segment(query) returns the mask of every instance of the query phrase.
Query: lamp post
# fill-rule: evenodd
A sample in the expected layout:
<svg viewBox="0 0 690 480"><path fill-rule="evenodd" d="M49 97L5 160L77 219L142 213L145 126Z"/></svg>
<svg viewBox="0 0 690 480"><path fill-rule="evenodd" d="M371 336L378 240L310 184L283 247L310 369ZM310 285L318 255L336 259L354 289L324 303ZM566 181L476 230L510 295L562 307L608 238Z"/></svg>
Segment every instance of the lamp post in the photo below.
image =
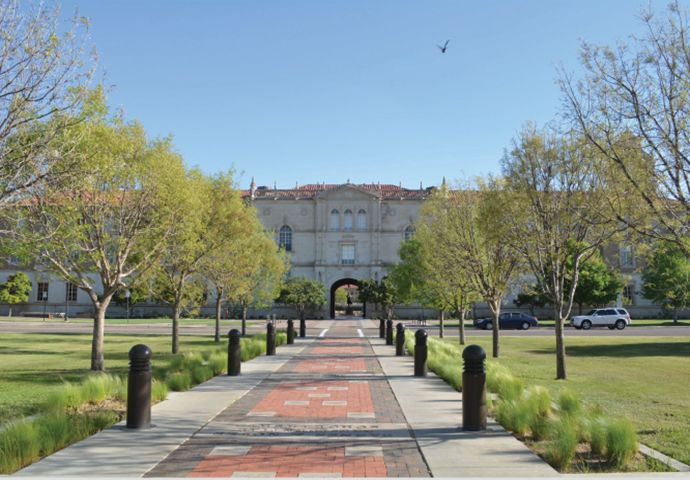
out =
<svg viewBox="0 0 690 480"><path fill-rule="evenodd" d="M46 312L47 308L48 292L44 290L42 293L42 299L44 304L43 321L46 321L46 316L47 316Z"/></svg>

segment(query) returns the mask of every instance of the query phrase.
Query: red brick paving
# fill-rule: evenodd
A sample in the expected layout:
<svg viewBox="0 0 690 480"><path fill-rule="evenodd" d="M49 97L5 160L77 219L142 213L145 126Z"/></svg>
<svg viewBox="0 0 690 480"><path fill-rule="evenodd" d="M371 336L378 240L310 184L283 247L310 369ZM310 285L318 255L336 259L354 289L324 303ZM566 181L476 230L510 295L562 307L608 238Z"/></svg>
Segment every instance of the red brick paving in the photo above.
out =
<svg viewBox="0 0 690 480"><path fill-rule="evenodd" d="M379 456L359 456L345 457L345 447L282 445L253 446L246 455L233 455L208 457L203 460L189 473L188 477L228 477L237 472L275 472L275 477L297 477L302 473L320 474L339 474L343 477L386 477L387 473L383 457Z"/></svg>
<svg viewBox="0 0 690 480"><path fill-rule="evenodd" d="M363 347L347 346L340 347L334 346L326 346L322 347L316 347L311 350L311 353L316 354L330 354L334 355L349 354L363 354L364 352Z"/></svg>
<svg viewBox="0 0 690 480"><path fill-rule="evenodd" d="M294 371L300 373L341 373L362 372L366 371L365 361L363 358L349 359L343 359L334 358L330 359L315 359L305 360L301 362L296 366Z"/></svg>
<svg viewBox="0 0 690 480"><path fill-rule="evenodd" d="M256 413L261 412L275 412L277 416L290 417L306 417L323 418L346 417L348 412L373 413L374 408L368 383L350 383L346 381L330 381L326 382L310 381L283 383L268 393L250 412ZM285 405L285 401L307 401L309 405ZM345 401L347 405L328 405L323 402ZM308 391L304 388L314 388ZM348 390L340 390L345 387Z"/></svg>

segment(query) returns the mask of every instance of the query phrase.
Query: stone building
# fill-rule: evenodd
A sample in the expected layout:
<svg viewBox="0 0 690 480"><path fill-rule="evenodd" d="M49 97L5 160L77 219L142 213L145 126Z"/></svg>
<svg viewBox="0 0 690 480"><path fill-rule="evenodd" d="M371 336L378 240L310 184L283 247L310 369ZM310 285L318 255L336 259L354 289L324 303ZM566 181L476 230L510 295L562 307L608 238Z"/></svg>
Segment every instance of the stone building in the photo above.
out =
<svg viewBox="0 0 690 480"><path fill-rule="evenodd" d="M277 242L291 254L291 266L290 275L294 277L305 277L322 282L330 294L322 315L326 318L334 315L335 290L341 286L372 278L377 280L386 275L387 268L398 261L398 251L401 241L413 235L415 222L422 204L432 191L434 187L414 189L388 184L316 184L297 186L292 189L281 189L256 186L253 180L250 189L244 192L245 197L252 202L263 225L269 230L275 232Z"/></svg>

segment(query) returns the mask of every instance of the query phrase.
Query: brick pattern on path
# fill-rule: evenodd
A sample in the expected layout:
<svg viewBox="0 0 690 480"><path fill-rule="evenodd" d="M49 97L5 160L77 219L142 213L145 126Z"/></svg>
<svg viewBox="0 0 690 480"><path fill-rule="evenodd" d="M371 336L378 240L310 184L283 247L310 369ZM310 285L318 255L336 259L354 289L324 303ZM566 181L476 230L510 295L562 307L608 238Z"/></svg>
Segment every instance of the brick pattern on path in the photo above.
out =
<svg viewBox="0 0 690 480"><path fill-rule="evenodd" d="M317 339L273 374L227 408L152 470L145 476L194 477L429 477L429 472L402 412L367 339L357 337L357 330L361 324L356 321L337 321L324 337Z"/></svg>

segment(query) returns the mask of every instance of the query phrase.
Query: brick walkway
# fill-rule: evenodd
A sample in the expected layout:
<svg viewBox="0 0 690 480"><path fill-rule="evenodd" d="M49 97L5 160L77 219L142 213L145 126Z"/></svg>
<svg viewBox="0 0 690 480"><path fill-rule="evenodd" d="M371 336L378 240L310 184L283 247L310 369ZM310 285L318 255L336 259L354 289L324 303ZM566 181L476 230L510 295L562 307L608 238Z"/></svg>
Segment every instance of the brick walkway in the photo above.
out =
<svg viewBox="0 0 690 480"><path fill-rule="evenodd" d="M357 336L358 322L338 321L328 332L222 412L149 472L145 476L231 477L429 477L429 472L398 403L368 340Z"/></svg>

